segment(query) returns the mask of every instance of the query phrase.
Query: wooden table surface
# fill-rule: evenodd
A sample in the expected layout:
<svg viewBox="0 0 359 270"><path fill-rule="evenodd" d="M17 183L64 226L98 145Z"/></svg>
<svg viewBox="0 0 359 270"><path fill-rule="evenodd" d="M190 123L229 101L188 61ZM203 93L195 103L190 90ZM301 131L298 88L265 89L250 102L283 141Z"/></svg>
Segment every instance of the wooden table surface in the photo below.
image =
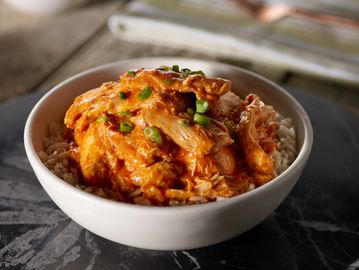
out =
<svg viewBox="0 0 359 270"><path fill-rule="evenodd" d="M280 84L287 89L297 89L301 91L307 91L334 101L359 114L359 85L347 85L334 80L329 81L299 74L265 65L220 58L196 52L122 41L113 37L106 25L108 17L113 14L122 10L128 1L116 1L92 1L87 6L67 11L60 14L45 16L32 16L18 13L0 1L0 102L4 102L17 96L36 91L48 91L51 87L65 79L79 72L98 65L123 59L150 56L181 56L215 60L232 64L254 71Z"/></svg>

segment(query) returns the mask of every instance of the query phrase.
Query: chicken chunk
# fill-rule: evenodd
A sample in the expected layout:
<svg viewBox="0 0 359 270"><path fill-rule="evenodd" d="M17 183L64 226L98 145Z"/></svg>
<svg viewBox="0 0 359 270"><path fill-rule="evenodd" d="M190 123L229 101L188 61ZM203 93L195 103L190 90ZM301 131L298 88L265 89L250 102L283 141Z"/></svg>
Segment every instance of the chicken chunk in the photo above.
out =
<svg viewBox="0 0 359 270"><path fill-rule="evenodd" d="M119 87L118 83L112 82L104 83L101 87L88 91L81 95L76 98L66 113L64 120L65 125L69 128L74 129L77 131L81 131L86 129L90 123L94 121L97 117L105 112L114 112L113 106L119 101L118 93Z"/></svg>
<svg viewBox="0 0 359 270"><path fill-rule="evenodd" d="M106 148L105 148L102 140L98 140L98 131L95 125L90 125L87 131L80 144L80 150L79 152L80 156L80 160L79 160L83 176L85 177L88 183L99 186L107 184L107 179L111 179L112 171L109 165L108 160L108 155L106 155Z"/></svg>
<svg viewBox="0 0 359 270"><path fill-rule="evenodd" d="M218 98L218 99L213 105L210 109L210 115L216 119L225 120L229 119L234 120L238 119L238 117L240 114L242 110L242 99L231 91L229 91Z"/></svg>
<svg viewBox="0 0 359 270"><path fill-rule="evenodd" d="M159 127L164 133L170 137L177 144L185 149L189 151L193 151L197 156L202 156L210 153L211 150L215 143L208 132L203 128L198 125L188 126L184 126L182 122L183 120L182 118L175 116L169 114L164 112L159 112L155 110L150 111L143 111L143 119L151 125Z"/></svg>
<svg viewBox="0 0 359 270"><path fill-rule="evenodd" d="M257 185L261 185L272 179L274 175L274 163L272 159L262 148L259 143L258 136L259 124L262 125L267 126L271 117L274 117L274 111L271 106L267 106L255 95L249 95L246 100L247 104L245 109L241 114L240 126L236 133L237 135L240 146L244 153L249 168L253 174ZM266 128L265 126L260 128Z"/></svg>

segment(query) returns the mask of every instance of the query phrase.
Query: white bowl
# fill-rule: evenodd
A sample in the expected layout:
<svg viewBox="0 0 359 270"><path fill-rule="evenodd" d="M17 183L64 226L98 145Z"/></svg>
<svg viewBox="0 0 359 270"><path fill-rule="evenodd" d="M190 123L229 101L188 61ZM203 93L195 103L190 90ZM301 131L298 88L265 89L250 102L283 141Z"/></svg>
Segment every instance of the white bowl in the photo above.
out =
<svg viewBox="0 0 359 270"><path fill-rule="evenodd" d="M33 109L29 116L25 127L24 138L26 153L36 175L44 189L57 205L73 220L92 232L115 242L141 248L164 250L196 248L213 244L232 238L250 229L265 219L270 213L274 211L289 193L299 178L311 151L313 137L311 123L306 113L299 103L283 89L268 80L253 73L233 66L207 61L179 58L144 58L117 62L97 67L79 74L63 82L55 87L40 100ZM181 67L187 67L194 70L203 70L208 75L218 76L232 80L233 90L243 96L252 91L258 94L267 102L273 105L282 115L291 117L297 127L297 140L299 152L295 161L286 171L270 182L247 193L225 200L217 202L191 206L168 207L141 206L107 200L84 192L72 186L51 173L39 158L37 152L43 149L42 141L46 134L48 122L62 120L65 112L76 96L90 89L97 87L103 82L117 79L119 75L133 68L146 67L156 67L177 64Z"/></svg>

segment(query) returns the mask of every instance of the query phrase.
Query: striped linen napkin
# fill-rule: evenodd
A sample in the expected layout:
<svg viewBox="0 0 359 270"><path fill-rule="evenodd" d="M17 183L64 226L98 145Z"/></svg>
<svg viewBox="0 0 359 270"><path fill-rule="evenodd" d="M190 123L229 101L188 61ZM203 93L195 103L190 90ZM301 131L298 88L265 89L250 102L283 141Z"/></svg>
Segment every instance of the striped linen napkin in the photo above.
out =
<svg viewBox="0 0 359 270"><path fill-rule="evenodd" d="M275 23L265 24L248 17L232 0L184 0L180 1L172 0L135 0L120 14L113 15L109 18L108 25L113 34L119 38L132 41L156 44L197 51L215 56L233 59L242 60L274 66L291 71L318 76L333 80L359 84L359 30L350 27L336 26L330 26L299 18L286 18ZM354 0L345 0L337 1L340 6L333 6L334 0L326 0L331 4L329 12L356 15L359 11L359 6L355 4ZM311 2L299 1L302 6L308 7ZM311 8L318 9L323 7L316 6Z"/></svg>

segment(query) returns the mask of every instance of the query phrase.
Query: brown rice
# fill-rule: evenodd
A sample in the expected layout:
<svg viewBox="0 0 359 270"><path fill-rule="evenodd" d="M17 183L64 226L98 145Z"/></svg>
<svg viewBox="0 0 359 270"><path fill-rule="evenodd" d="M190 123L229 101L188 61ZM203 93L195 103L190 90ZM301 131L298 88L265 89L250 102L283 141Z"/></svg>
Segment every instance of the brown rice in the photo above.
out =
<svg viewBox="0 0 359 270"><path fill-rule="evenodd" d="M43 163L48 167L50 171L68 183L86 192L105 198L122 201L120 195L116 193L109 188L102 188L86 185L80 181L80 176L76 168L70 166L67 154L67 150L70 148L70 144L65 141L61 134L67 129L63 124L53 122L49 124L48 131L48 136L44 140L44 151L40 151L38 154ZM270 154L274 162L276 176L280 174L287 169L294 160L297 154L296 132L293 122L290 118L285 118L278 114L277 118L278 124L277 134L278 142L277 149ZM150 205L150 201L140 195L142 190L138 189L130 194L135 204ZM208 200L202 196L192 196L189 200L191 204L206 203ZM186 202L170 200L169 205L171 206L184 205ZM202 182L199 180L198 189L205 189L208 182ZM248 191L252 190L255 188L254 184L249 184ZM218 197L217 201L222 200L227 198Z"/></svg>

